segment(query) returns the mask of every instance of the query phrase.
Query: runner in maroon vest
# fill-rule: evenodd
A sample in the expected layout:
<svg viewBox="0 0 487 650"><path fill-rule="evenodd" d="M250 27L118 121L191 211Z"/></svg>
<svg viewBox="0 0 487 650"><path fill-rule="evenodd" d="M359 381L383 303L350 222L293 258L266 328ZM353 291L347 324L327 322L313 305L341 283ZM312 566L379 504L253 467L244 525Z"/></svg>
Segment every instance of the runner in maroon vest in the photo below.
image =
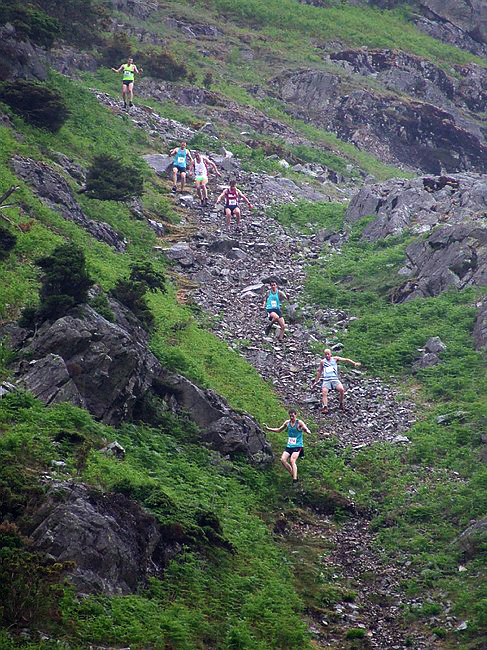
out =
<svg viewBox="0 0 487 650"><path fill-rule="evenodd" d="M236 186L236 181L232 180L230 183L230 187L225 189L218 198L215 204L215 206L219 204L223 197L225 197L225 213L227 230L230 231L231 216L235 214L237 225L237 229L240 229L240 218L241 214L239 206L239 198L243 199L246 202L250 209L254 208L247 198Z"/></svg>

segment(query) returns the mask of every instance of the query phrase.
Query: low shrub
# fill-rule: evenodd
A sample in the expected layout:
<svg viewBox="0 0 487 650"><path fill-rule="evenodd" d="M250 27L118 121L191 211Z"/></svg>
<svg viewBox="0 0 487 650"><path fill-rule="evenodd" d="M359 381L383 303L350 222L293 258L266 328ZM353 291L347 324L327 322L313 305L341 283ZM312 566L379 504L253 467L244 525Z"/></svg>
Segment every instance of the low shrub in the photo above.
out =
<svg viewBox="0 0 487 650"><path fill-rule="evenodd" d="M143 51L136 52L134 59L143 69L146 74L157 79L171 81L176 81L187 77L188 71L184 63L177 61L170 52L153 47Z"/></svg>
<svg viewBox="0 0 487 650"><path fill-rule="evenodd" d="M142 173L136 167L127 165L118 158L114 156L106 154L96 155L87 174L86 187L86 194L91 198L106 200L122 201L130 198L142 196L143 191L143 180Z"/></svg>
<svg viewBox="0 0 487 650"><path fill-rule="evenodd" d="M114 32L101 51L101 61L103 65L118 68L122 62L126 62L127 58L133 54L133 50L131 42L129 38L125 32Z"/></svg>
<svg viewBox="0 0 487 650"><path fill-rule="evenodd" d="M101 34L107 29L111 22L107 4L101 0L32 0L40 9L50 16L56 16L61 26L61 34L64 40L83 48L89 48L94 44L102 41Z"/></svg>
<svg viewBox="0 0 487 650"><path fill-rule="evenodd" d="M4 259L15 246L17 240L16 236L7 229L0 225L0 261Z"/></svg>
<svg viewBox="0 0 487 650"><path fill-rule="evenodd" d="M59 131L69 115L69 111L61 95L46 84L19 79L14 81L7 81L0 84L0 100L6 104L16 113L22 117L29 123L36 127L45 129L53 133Z"/></svg>
<svg viewBox="0 0 487 650"><path fill-rule="evenodd" d="M160 272L155 270L149 262L142 262L132 264L129 278L119 279L111 292L114 297L133 312L146 328L151 328L153 324L154 320L152 313L145 297L146 291L155 292L157 291L166 292L165 279L164 275Z"/></svg>

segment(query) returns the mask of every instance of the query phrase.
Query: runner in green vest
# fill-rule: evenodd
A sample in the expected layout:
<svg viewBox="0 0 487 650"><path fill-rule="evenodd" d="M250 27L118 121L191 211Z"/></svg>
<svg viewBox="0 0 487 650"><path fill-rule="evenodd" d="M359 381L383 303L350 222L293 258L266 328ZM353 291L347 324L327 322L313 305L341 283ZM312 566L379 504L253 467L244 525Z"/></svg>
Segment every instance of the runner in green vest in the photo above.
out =
<svg viewBox="0 0 487 650"><path fill-rule="evenodd" d="M285 293L279 289L276 281L272 280L270 284L270 290L264 295L262 305L266 310L269 322L265 330L266 335L269 334L274 324L279 325L280 330L279 335L279 341L283 340L286 326L281 309L281 299L287 300L287 297Z"/></svg>
<svg viewBox="0 0 487 650"><path fill-rule="evenodd" d="M123 72L122 85L122 97L125 110L127 107L127 93L128 95L128 104L131 108L133 105L133 88L135 73L140 74L140 73L136 66L133 62L133 58L129 57L126 63L121 65L118 69L112 68L112 71L119 73L119 72Z"/></svg>
<svg viewBox="0 0 487 650"><path fill-rule="evenodd" d="M288 437L286 447L281 457L281 462L287 471L291 474L294 486L298 483L297 468L297 461L299 457L304 456L303 443L303 431L310 435L309 429L303 421L296 418L296 409L289 409L289 419L284 422L279 428L272 428L264 424L267 431L280 432L287 428Z"/></svg>

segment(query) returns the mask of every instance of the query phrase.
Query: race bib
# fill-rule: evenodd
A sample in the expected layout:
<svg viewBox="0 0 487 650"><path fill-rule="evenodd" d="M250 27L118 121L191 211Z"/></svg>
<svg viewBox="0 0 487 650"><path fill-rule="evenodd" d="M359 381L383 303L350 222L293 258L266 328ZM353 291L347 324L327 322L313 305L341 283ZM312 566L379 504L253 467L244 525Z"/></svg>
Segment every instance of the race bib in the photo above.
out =
<svg viewBox="0 0 487 650"><path fill-rule="evenodd" d="M296 442L297 438L295 437L289 437L288 440L288 446L292 446L296 445Z"/></svg>
<svg viewBox="0 0 487 650"><path fill-rule="evenodd" d="M277 300L273 299L271 299L271 305L272 307L276 307L277 309Z"/></svg>
<svg viewBox="0 0 487 650"><path fill-rule="evenodd" d="M335 374L335 369L332 367L325 367L325 374L330 375Z"/></svg>
<svg viewBox="0 0 487 650"><path fill-rule="evenodd" d="M178 156L177 160L179 164L180 164L184 165L186 160L184 156Z"/></svg>
<svg viewBox="0 0 487 650"><path fill-rule="evenodd" d="M235 206L237 203L236 199L230 199L229 198L228 203L230 206Z"/></svg>

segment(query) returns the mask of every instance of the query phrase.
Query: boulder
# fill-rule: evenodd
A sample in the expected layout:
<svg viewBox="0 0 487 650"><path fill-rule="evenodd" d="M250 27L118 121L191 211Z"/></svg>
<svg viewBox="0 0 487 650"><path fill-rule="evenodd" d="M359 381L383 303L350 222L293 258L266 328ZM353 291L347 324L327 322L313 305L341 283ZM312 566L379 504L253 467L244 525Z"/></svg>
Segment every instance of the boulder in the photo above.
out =
<svg viewBox="0 0 487 650"><path fill-rule="evenodd" d="M424 347L427 353L433 353L438 354L445 351L447 347L439 337L437 336L429 338Z"/></svg>
<svg viewBox="0 0 487 650"><path fill-rule="evenodd" d="M161 154L147 154L142 156L147 163L158 173L164 175L171 169L173 165L174 157Z"/></svg>
<svg viewBox="0 0 487 650"><path fill-rule="evenodd" d="M186 410L202 431L202 439L206 441L217 451L225 455L243 454L253 462L258 464L271 462L273 458L272 449L264 433L255 420L248 415L238 413L229 407L226 401L211 390L203 390L187 379L178 375L168 375L164 380L162 388L162 395L167 399L173 396L176 400L178 407Z"/></svg>
<svg viewBox="0 0 487 650"><path fill-rule="evenodd" d="M175 244L170 248L165 250L164 252L167 258L178 263L179 264L184 267L189 267L193 265L195 261L193 253L191 247L185 242L181 242L176 244Z"/></svg>
<svg viewBox="0 0 487 650"><path fill-rule="evenodd" d="M39 81L46 81L48 74L48 70L37 50L29 41L17 33L15 27L8 23L0 26L0 54L2 61L2 71L0 77L1 80L15 79L29 79Z"/></svg>
<svg viewBox="0 0 487 650"><path fill-rule="evenodd" d="M158 4L156 0L110 0L112 5L115 10L128 14L142 20L146 20L150 15L158 10Z"/></svg>
<svg viewBox="0 0 487 650"><path fill-rule="evenodd" d="M176 544L165 540L155 519L135 502L121 494L102 494L82 484L60 482L52 485L48 490L40 507L29 513L29 530L33 549L47 554L59 562L75 562L69 578L79 592L86 593L122 594L133 593L152 575L160 575L168 560L182 550Z"/></svg>
<svg viewBox="0 0 487 650"><path fill-rule="evenodd" d="M120 252L125 251L127 241L113 229L109 224L92 220L85 215L75 198L72 189L64 178L45 163L15 155L11 162L14 172L28 184L33 190L47 205L61 214L64 219L74 222L86 230L95 238L111 246Z"/></svg>
<svg viewBox="0 0 487 650"><path fill-rule="evenodd" d="M117 323L109 322L88 305L82 305L52 323L46 322L39 328L26 351L35 358L31 362L22 361L17 368L17 384L48 404L66 401L85 408L98 419L108 424L118 424L124 420L130 419L136 403L151 386L154 375L160 373L159 363L147 346L147 335L130 312L111 299L110 307L117 317Z"/></svg>
<svg viewBox="0 0 487 650"><path fill-rule="evenodd" d="M473 524L460 534L456 541L467 558L472 559L483 554L487 543L487 517L485 517Z"/></svg>

